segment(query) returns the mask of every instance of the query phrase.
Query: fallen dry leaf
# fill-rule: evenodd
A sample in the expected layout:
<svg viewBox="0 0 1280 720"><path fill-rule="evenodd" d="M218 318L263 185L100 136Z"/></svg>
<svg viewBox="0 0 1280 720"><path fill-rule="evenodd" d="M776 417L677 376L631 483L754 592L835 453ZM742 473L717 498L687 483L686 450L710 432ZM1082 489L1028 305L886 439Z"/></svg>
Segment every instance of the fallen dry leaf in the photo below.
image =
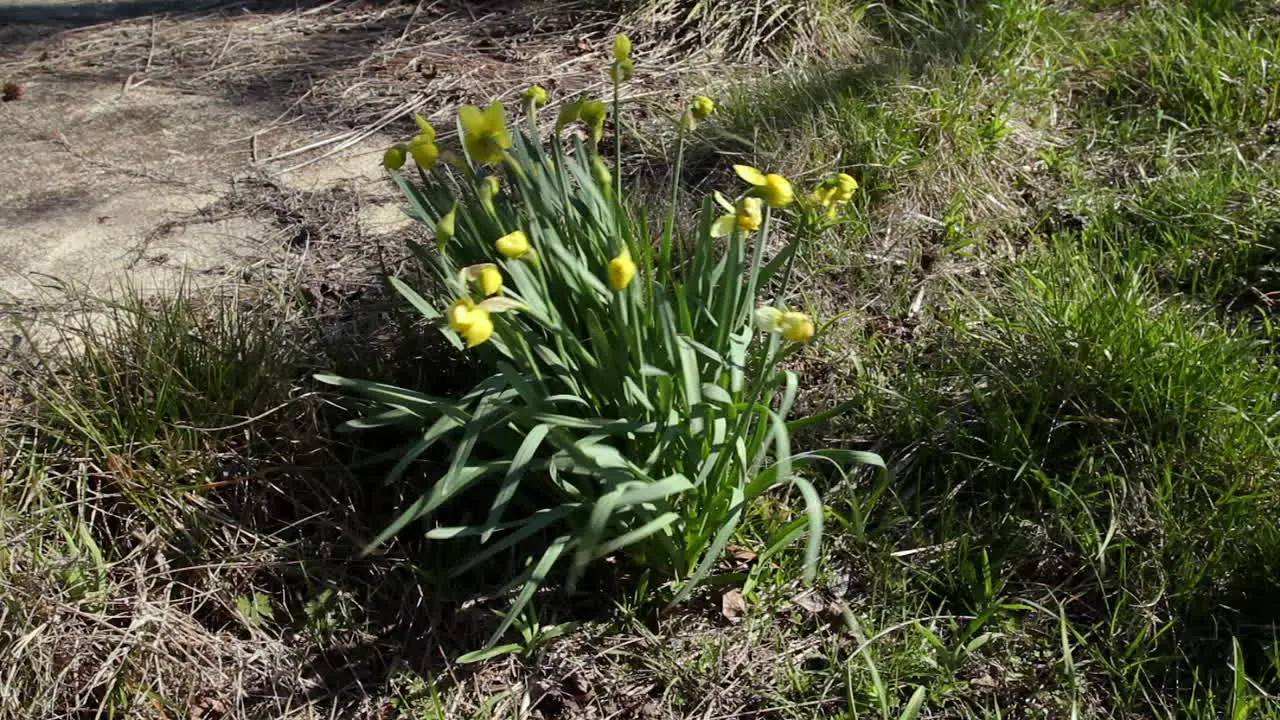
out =
<svg viewBox="0 0 1280 720"><path fill-rule="evenodd" d="M729 590L722 595L721 610L723 615L731 622L736 623L741 621L746 612L746 605L745 600L740 592L736 590Z"/></svg>

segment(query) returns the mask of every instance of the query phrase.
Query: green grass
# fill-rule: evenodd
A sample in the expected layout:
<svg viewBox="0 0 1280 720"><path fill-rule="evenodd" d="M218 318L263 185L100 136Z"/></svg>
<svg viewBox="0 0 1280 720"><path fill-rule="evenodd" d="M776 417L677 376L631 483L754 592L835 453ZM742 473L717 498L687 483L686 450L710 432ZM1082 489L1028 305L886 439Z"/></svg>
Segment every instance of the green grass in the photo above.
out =
<svg viewBox="0 0 1280 720"><path fill-rule="evenodd" d="M848 403L846 413L797 435L794 447L842 446L881 452L895 472L822 478L828 530L819 582L801 585L802 552L757 555L798 502L780 492L750 511L728 548L727 582L675 614L652 607L656 591L621 561L568 598L549 591L534 600L539 628L580 620L579 630L552 640L530 629L529 651L463 669L451 663L497 626L488 589L516 570L499 563L465 582L442 583L440 546L400 539L381 557L356 554L416 492L387 493L377 468L347 467L372 451L337 446L324 432L334 418L314 396L306 373L329 365L446 394L466 372L435 373L437 353L404 321L401 344L370 352L313 342L318 330L294 316L187 302L132 304L89 332L75 351L23 376L36 393L3 426L0 501L0 717L12 706L46 717L87 708L121 716L183 715L206 686L234 718L279 714L290 706L359 717L361 697L373 697L404 717L517 717L526 702L553 716L902 718L917 706L919 718L1280 718L1280 644L1275 596L1280 587L1280 345L1274 328L1280 295L1280 116L1280 9L1274 1L1098 2L893 0L833 24L845 41L820 48L793 41L773 54L812 61L735 85L687 158L694 169L723 166L723 153L791 174L847 170L862 182L855 222L796 262L803 290L784 300L837 322L797 363L804 411ZM741 7L701 32L716 39L751 27ZM245 668L248 691L229 691L230 668Z"/></svg>

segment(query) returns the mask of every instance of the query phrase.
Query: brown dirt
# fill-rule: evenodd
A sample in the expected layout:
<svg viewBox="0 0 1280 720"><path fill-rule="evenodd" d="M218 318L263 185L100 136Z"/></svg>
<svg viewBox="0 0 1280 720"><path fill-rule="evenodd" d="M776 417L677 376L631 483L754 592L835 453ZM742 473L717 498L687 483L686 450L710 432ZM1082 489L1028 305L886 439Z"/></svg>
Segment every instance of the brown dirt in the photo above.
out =
<svg viewBox="0 0 1280 720"><path fill-rule="evenodd" d="M384 146L412 132L411 112L428 113L447 139L457 104L514 98L533 81L549 85L560 99L577 90L602 91L607 37L616 18L590 5L528 2L447 2L228 0L16 0L0 8L0 82L20 85L21 97L0 104L0 136L7 140L0 167L0 304L28 303L69 288L98 294L123 284L159 289L181 281L212 284L235 281L246 268L286 265L297 254L283 241L297 234L251 203L225 203L235 181L255 177L287 189L321 193L337 188L360 195L361 211L336 233L353 239L386 234L404 226L395 198L382 177L377 163ZM657 58L653 78L670 76L686 63Z"/></svg>

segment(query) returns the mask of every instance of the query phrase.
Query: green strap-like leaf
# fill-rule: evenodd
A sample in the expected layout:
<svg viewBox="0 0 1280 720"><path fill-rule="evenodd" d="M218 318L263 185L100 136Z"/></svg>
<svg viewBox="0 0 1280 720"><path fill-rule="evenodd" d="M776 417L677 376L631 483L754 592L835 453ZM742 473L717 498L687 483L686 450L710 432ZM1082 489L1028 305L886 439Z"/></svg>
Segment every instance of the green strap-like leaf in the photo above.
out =
<svg viewBox="0 0 1280 720"><path fill-rule="evenodd" d="M680 519L680 514L673 512L667 512L637 528L616 537L596 547L592 554L592 559L599 559L631 545L654 534L664 530Z"/></svg>
<svg viewBox="0 0 1280 720"><path fill-rule="evenodd" d="M467 558L450 572L451 576L456 577L487 561L496 555L509 549L538 533L582 507L579 503L567 503L565 504L540 510L528 517L518 521L511 521L511 526L518 529L489 544L482 550Z"/></svg>
<svg viewBox="0 0 1280 720"><path fill-rule="evenodd" d="M669 606L685 601L697 586L705 579L721 556L742 518L745 508L745 496L740 488L734 487L729 502L729 510L721 524L711 544L704 552L698 566L672 601Z"/></svg>
<svg viewBox="0 0 1280 720"><path fill-rule="evenodd" d="M431 396L394 386L362 380L345 378L328 374L317 374L313 376L318 381L333 385L370 399L395 407L400 407L414 412L425 417L440 414L446 414L465 422L469 419L467 413L457 406L457 401Z"/></svg>
<svg viewBox="0 0 1280 720"><path fill-rule="evenodd" d="M571 537L564 535L555 539L543 554L534 567L528 572L521 591L504 617L501 623L489 640L488 645L493 646L505 633L534 596L537 590L545 580L554 566L571 542Z"/></svg>
<svg viewBox="0 0 1280 720"><path fill-rule="evenodd" d="M487 523L493 525L499 523L507 506L515 494L532 459L551 429L551 425L541 424L531 429L525 437L517 451L490 508ZM492 533L484 533L481 542L488 542Z"/></svg>

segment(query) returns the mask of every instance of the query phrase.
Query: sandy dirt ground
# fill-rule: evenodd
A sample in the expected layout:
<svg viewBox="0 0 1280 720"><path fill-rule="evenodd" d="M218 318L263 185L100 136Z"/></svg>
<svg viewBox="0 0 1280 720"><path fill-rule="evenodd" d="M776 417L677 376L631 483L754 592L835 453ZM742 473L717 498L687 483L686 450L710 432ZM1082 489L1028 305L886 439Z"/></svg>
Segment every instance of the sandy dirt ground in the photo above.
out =
<svg viewBox="0 0 1280 720"><path fill-rule="evenodd" d="M392 233L403 221L377 167L377 157L391 136L376 132L346 149L298 169L288 170L307 157L300 153L276 162L262 162L264 155L304 146L327 133L318 123L284 122L262 103L246 103L220 92L194 93L189 86L148 80L145 60L141 69L109 64L90 72L54 57L60 52L92 51L95 33L119 33L122 24L158 26L168 7L190 7L191 3L65 2L24 2L0 4L6 56L0 59L0 82L17 83L21 96L0 104L0 136L5 140L0 169L0 301L30 301L69 289L102 294L127 284L144 290L188 283L215 283L235 278L256 267L284 263L283 227L242 189L247 178L282 189L314 194L340 187L370 200L359 221L372 234ZM225 15L213 14L167 21L175 38L189 36L202 25L227 24Z"/></svg>
<svg viewBox="0 0 1280 720"><path fill-rule="evenodd" d="M320 241L329 245L323 261L330 270L361 254L363 245L404 231L406 220L378 164L386 145L413 132L412 112L424 112L446 133L458 103L514 98L533 81L550 85L560 98L575 90L597 91L603 86L604 42L612 20L565 3L415 2L389 0L0 0L0 81L8 91L0 110L0 311L20 314L69 290L101 295L127 285L148 290L186 284L234 283L249 274L286 268Z"/></svg>

